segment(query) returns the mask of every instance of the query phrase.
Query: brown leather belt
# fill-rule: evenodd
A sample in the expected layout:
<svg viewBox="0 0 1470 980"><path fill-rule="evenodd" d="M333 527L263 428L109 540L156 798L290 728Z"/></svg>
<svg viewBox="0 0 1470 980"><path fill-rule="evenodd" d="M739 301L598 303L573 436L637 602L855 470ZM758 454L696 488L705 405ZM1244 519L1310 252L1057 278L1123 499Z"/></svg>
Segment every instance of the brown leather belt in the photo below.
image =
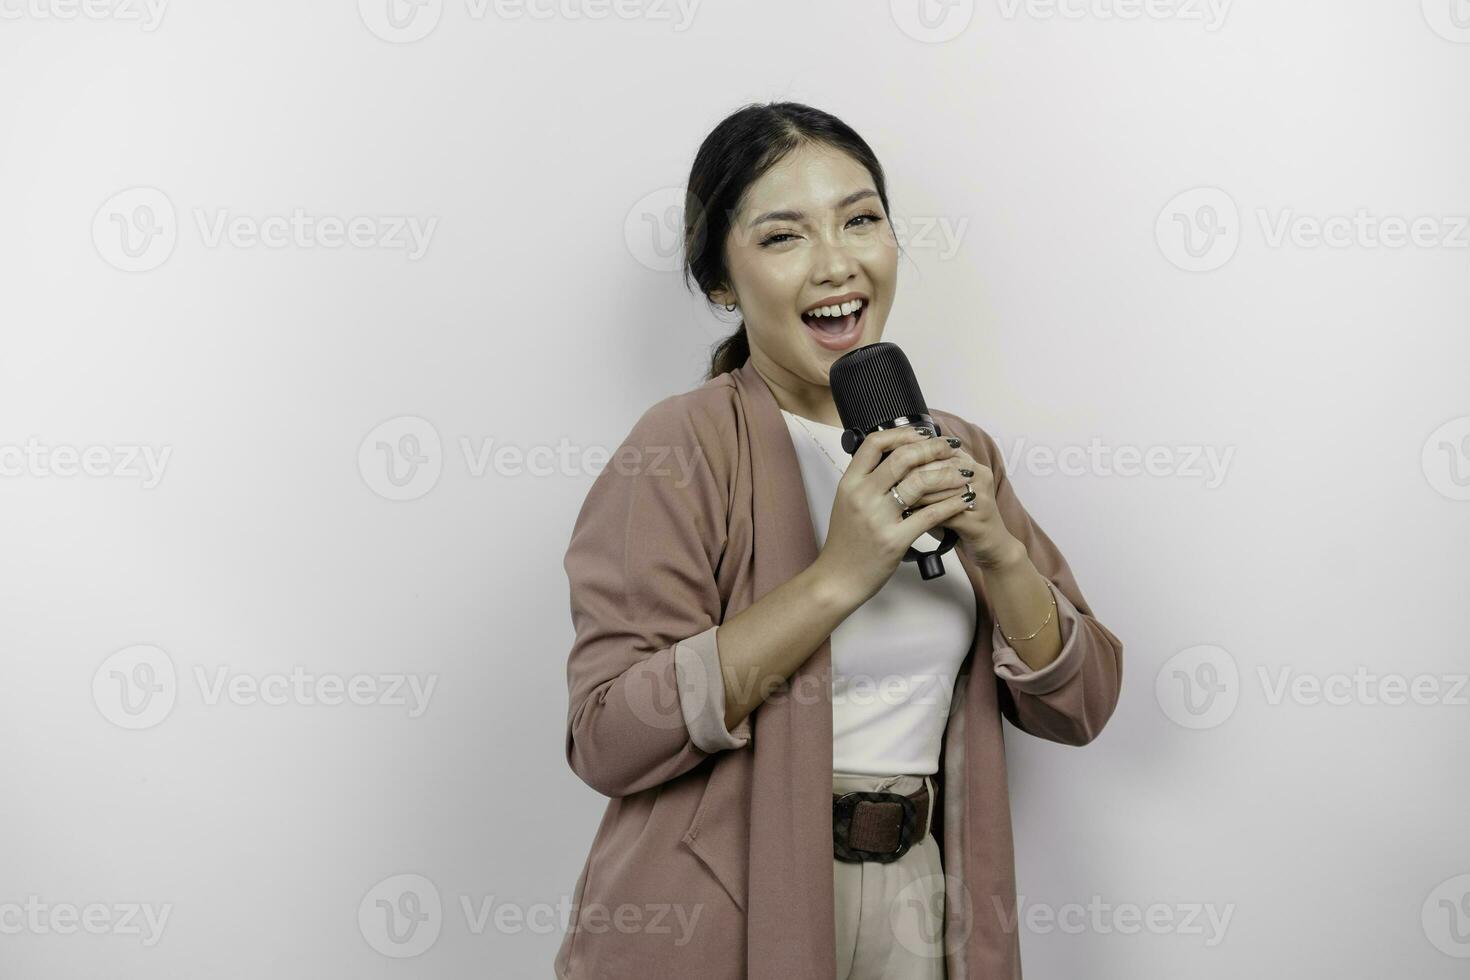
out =
<svg viewBox="0 0 1470 980"><path fill-rule="evenodd" d="M927 783L908 796L888 791L860 791L833 795L833 826L834 858L848 862L872 861L888 864L903 856L924 834L928 823L930 803Z"/></svg>

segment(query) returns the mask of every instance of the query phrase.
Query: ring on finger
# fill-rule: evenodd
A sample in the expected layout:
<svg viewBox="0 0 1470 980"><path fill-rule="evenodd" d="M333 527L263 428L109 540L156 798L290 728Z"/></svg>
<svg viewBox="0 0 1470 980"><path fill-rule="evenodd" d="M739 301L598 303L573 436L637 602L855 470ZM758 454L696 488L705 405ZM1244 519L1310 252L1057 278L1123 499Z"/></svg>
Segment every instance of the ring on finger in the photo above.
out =
<svg viewBox="0 0 1470 980"><path fill-rule="evenodd" d="M897 502L902 510L907 512L909 508L909 503L902 498L897 489L897 483L890 489L890 493ZM908 517L907 513L905 513L904 517Z"/></svg>

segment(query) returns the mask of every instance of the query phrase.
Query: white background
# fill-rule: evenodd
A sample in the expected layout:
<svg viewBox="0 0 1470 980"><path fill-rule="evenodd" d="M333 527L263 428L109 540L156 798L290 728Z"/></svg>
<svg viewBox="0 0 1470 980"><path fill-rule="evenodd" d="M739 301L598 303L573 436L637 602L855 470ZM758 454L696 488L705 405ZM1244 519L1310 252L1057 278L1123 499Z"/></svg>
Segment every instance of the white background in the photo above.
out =
<svg viewBox="0 0 1470 980"><path fill-rule="evenodd" d="M1347 3L967 3L640 3L596 19L586 7L430 3L391 26L384 1L69 7L64 0L0 1L0 537L0 975L8 977L548 977L572 888L605 803L565 765L565 660L572 636L561 556L599 460L653 401L700 383L711 345L732 328L682 286L665 208L709 128L744 102L793 99L837 113L866 137L887 169L893 212L914 230L887 334L915 363L930 404L978 422L1009 452L1020 499L1065 552L1094 611L1125 643L1123 700L1100 739L1079 750L1008 732L1021 904L1064 916L1022 926L1029 978L1460 977L1470 956L1466 657L1470 467L1468 303L1470 8L1463 0ZM213 694L217 678L263 681L293 671L369 686L368 705ZM1061 472L1031 452L1157 448L1155 473ZM408 943L384 936L378 897L439 900ZM476 452L563 445L569 460L538 476ZM267 245L248 235L299 209L317 232ZM1372 672L1336 703L1278 683L1351 677ZM1385 675L1436 693L1425 703L1381 704ZM416 483L392 484L383 452L421 455ZM1423 244L1385 246L1378 233L1423 218ZM161 937L124 913L129 903L169 910ZM1158 905L1172 926L1152 933L1126 911ZM57 927L96 903L100 935ZM332 223L357 218L359 243L329 247ZM393 675L435 684L419 712ZM1335 247L1308 238L1313 223L1348 231ZM414 254L397 219L430 231ZM496 926L502 904L534 924ZM143 450L168 456L150 482ZM93 451L90 474L65 458Z"/></svg>

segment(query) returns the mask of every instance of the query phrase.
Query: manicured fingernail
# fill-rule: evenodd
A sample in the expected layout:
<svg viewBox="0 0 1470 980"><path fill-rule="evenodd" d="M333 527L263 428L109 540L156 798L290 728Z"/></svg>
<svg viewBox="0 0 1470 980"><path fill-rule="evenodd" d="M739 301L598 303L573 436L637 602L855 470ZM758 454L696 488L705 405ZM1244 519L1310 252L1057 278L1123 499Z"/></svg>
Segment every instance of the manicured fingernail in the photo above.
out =
<svg viewBox="0 0 1470 980"><path fill-rule="evenodd" d="M917 433L925 437L933 437L935 433L929 428L921 426L916 426L912 429Z"/></svg>
<svg viewBox="0 0 1470 980"><path fill-rule="evenodd" d="M968 501L972 501L975 499L976 495L974 491L970 491L962 494L962 499Z"/></svg>
<svg viewBox="0 0 1470 980"><path fill-rule="evenodd" d="M960 469L961 475L967 478L970 478L974 476L974 471L969 469Z"/></svg>
<svg viewBox="0 0 1470 980"><path fill-rule="evenodd" d="M945 437L952 448L960 448L962 442L956 437Z"/></svg>

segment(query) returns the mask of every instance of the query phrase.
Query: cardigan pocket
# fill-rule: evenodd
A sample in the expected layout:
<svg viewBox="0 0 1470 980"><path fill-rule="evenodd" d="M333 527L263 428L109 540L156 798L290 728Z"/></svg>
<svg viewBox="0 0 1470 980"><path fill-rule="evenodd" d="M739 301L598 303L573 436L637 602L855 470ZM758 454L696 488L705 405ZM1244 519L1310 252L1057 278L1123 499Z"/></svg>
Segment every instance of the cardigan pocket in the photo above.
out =
<svg viewBox="0 0 1470 980"><path fill-rule="evenodd" d="M686 838L683 842L721 885L741 912L745 912L745 902L738 892L738 887L735 882L730 879L729 875L720 870L720 862L700 845L697 838L691 839Z"/></svg>
<svg viewBox="0 0 1470 980"><path fill-rule="evenodd" d="M746 911L746 893L749 832L745 808L739 805L739 798L725 802L723 790L739 781L720 777L737 775L726 771L724 766L716 763L706 780L701 799L681 841L715 878L742 912ZM741 724L748 724L748 716Z"/></svg>

